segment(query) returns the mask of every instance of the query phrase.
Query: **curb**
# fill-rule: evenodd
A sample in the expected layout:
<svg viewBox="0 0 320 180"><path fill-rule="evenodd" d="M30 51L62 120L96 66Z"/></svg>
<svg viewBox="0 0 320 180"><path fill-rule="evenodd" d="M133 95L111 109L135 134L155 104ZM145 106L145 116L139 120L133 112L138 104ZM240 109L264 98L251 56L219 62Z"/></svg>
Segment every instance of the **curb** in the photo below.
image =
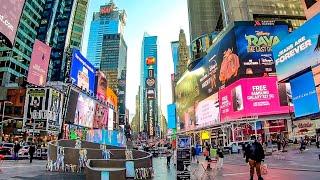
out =
<svg viewBox="0 0 320 180"><path fill-rule="evenodd" d="M276 167L272 167L268 166L268 169L273 169L286 170L295 171L299 171L314 172L320 172L320 167L319 165L319 169L306 169L290 168L286 168ZM231 163L225 162L224 164L232 165L243 166L248 166L245 164L241 164Z"/></svg>

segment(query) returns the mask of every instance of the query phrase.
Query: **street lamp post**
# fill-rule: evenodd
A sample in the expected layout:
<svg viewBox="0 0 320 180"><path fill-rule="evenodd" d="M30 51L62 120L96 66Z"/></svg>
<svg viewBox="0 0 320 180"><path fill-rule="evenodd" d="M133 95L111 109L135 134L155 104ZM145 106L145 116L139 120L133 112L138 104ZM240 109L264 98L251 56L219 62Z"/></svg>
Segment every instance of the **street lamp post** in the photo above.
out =
<svg viewBox="0 0 320 180"><path fill-rule="evenodd" d="M6 103L10 104L14 104L12 102L8 101L4 101L3 104L2 116L1 123L1 129L0 134L1 136L0 139L2 143L3 130L3 127L4 115Z"/></svg>

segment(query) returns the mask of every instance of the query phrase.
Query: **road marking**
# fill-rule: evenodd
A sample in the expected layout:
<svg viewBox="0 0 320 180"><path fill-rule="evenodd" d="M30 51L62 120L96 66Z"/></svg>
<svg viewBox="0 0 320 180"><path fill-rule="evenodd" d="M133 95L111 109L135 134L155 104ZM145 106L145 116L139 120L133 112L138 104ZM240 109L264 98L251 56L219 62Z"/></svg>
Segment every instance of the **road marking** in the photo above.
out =
<svg viewBox="0 0 320 180"><path fill-rule="evenodd" d="M248 172L244 172L240 173L234 173L224 174L221 176L230 176L241 175L248 174Z"/></svg>
<svg viewBox="0 0 320 180"><path fill-rule="evenodd" d="M34 167L42 167L45 165L27 165L25 166L0 166L0 169L4 169L15 168L19 168Z"/></svg>

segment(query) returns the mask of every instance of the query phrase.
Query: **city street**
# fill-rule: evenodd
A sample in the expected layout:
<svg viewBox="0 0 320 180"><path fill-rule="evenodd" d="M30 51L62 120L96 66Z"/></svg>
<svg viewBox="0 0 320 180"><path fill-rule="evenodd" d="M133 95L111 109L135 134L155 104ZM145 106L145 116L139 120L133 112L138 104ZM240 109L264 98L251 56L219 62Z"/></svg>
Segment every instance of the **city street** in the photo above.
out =
<svg viewBox="0 0 320 180"><path fill-rule="evenodd" d="M318 180L320 175L320 160L318 160L316 155L320 153L319 149L311 148L299 155L295 149L290 149L289 152L284 153L286 159L277 159L277 155L267 156L265 162L269 167L268 174L264 176L264 179L281 180ZM48 172L45 169L46 161L35 160L31 165L28 160L21 160L17 162L11 160L7 160L2 164L1 169L0 179L35 179L33 180L42 179L54 180L63 179L85 179L84 174L78 174L78 175L66 173ZM206 162L203 156L199 156L200 164L192 163L191 173L192 175L192 179L206 179L227 180L236 178L240 180L244 180L249 179L249 167L244 162L240 154L234 155L226 155L224 165L222 171L211 170L206 172L202 166L206 167ZM176 172L175 167L172 163L169 169L166 165L166 158L161 157L159 158L154 158L153 163L155 174L154 180L167 180L176 179ZM212 166L216 165L212 162Z"/></svg>

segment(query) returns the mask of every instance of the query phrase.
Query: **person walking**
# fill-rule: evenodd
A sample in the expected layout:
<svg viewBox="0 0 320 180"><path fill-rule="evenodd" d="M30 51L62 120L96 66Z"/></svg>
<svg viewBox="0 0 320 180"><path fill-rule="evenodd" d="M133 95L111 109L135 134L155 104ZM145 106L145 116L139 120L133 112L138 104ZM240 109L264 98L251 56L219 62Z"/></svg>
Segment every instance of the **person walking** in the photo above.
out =
<svg viewBox="0 0 320 180"><path fill-rule="evenodd" d="M254 169L256 169L257 177L258 175L258 180L263 180L263 179L261 175L261 162L264 161L265 156L264 151L262 146L257 140L255 136L253 136L250 139L255 141L251 144L248 144L248 146L246 149L246 162L249 163L250 169L250 180L253 180L254 173Z"/></svg>
<svg viewBox="0 0 320 180"><path fill-rule="evenodd" d="M303 138L301 137L300 142L300 146L299 150L300 148L300 153L302 153L304 149L305 150L306 149L305 144L305 142Z"/></svg>
<svg viewBox="0 0 320 180"><path fill-rule="evenodd" d="M197 161L195 162L199 163L196 153L196 149L193 145L191 148L192 162Z"/></svg>
<svg viewBox="0 0 320 180"><path fill-rule="evenodd" d="M34 152L35 154L35 147L34 143L32 143L29 148L30 164L31 163L32 163Z"/></svg>
<svg viewBox="0 0 320 180"><path fill-rule="evenodd" d="M17 140L14 145L14 149L13 147L14 151L14 160L17 161L18 161L19 157L19 151L21 148L20 144Z"/></svg>
<svg viewBox="0 0 320 180"><path fill-rule="evenodd" d="M172 152L172 148L168 148L167 151L167 166L169 167L171 162Z"/></svg>
<svg viewBox="0 0 320 180"><path fill-rule="evenodd" d="M224 157L223 153L222 148L221 146L218 146L217 150L217 154L218 158L216 159L218 159L217 164L217 169L220 170L222 169L223 165Z"/></svg>

